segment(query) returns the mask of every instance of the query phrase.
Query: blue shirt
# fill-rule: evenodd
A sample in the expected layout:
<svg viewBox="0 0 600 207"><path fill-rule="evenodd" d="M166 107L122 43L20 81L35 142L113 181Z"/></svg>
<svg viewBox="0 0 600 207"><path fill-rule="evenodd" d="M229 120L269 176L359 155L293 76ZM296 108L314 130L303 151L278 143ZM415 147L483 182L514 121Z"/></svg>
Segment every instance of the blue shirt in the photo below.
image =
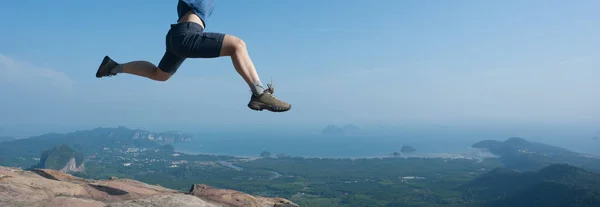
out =
<svg viewBox="0 0 600 207"><path fill-rule="evenodd" d="M186 13L191 10L197 15L198 15L205 25L206 27L206 22L208 18L209 18L213 11L214 5L214 0L178 0L178 4L177 8L179 20Z"/></svg>

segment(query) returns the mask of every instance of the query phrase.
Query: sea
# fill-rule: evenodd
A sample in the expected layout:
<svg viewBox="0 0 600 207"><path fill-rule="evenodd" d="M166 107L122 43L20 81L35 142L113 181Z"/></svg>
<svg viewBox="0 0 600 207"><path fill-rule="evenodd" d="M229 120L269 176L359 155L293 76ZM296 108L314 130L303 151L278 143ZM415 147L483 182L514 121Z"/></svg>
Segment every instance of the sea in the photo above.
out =
<svg viewBox="0 0 600 207"><path fill-rule="evenodd" d="M317 132L271 132L267 133L261 132L215 132L198 134L194 136L191 142L174 144L176 151L189 154L204 154L255 157L259 156L261 152L268 151L272 155L283 154L295 157L346 158L362 158L390 156L394 152L401 152L402 146L410 146L417 150L407 155L416 156L427 156L432 157L456 155L466 156L478 154L482 151L470 146L481 140L497 140L502 141L514 136L510 131L460 130L423 130L419 131L387 133L377 133L367 132L349 135L330 135ZM585 135L576 140L571 134L570 139L560 138L567 135L555 137L549 135L543 136L538 136L523 137L529 140L562 147L582 153L599 155L600 149L600 141L595 141Z"/></svg>

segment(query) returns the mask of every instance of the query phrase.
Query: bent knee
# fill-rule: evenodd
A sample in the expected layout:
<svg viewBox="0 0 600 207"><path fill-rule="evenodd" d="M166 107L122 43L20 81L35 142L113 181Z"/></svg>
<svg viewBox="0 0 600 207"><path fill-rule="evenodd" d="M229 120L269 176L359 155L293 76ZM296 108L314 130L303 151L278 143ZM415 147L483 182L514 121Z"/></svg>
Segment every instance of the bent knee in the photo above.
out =
<svg viewBox="0 0 600 207"><path fill-rule="evenodd" d="M157 70L152 74L150 78L154 80L163 82L169 80L172 75L168 73L161 71L158 67Z"/></svg>
<svg viewBox="0 0 600 207"><path fill-rule="evenodd" d="M221 54L229 56L233 55L238 52L245 52L246 50L246 43L241 39L237 37L230 35L226 35L224 39L222 50Z"/></svg>
<svg viewBox="0 0 600 207"><path fill-rule="evenodd" d="M245 50L246 48L246 44L243 40L239 38L235 38L233 45L233 48L237 51L241 50Z"/></svg>

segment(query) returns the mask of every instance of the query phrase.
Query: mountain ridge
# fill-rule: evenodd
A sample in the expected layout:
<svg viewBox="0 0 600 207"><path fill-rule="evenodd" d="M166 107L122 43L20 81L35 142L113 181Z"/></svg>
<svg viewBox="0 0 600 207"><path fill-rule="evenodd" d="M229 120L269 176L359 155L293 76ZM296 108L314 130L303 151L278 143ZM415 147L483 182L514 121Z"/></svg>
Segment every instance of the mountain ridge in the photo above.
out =
<svg viewBox="0 0 600 207"><path fill-rule="evenodd" d="M600 159L563 148L541 143L529 141L520 137L511 137L504 141L490 140L485 140L474 143L471 147L489 152L499 157L502 163L506 165L507 168L529 171L536 171L552 164L568 164L596 172L600 172Z"/></svg>
<svg viewBox="0 0 600 207"><path fill-rule="evenodd" d="M124 149L141 147L142 148L156 148L175 143L188 142L192 139L191 135L175 132L163 132L159 133L136 129L131 129L124 127L105 128L101 127L88 130L81 130L62 134L60 133L49 133L24 139L20 139L3 142L0 146L0 165L9 165L6 163L22 163L19 165L33 165L37 163L30 159L39 157L40 153L57 145L64 144L76 151L83 152L86 156L96 153L101 152L106 148ZM25 160L15 158L15 157L30 158Z"/></svg>

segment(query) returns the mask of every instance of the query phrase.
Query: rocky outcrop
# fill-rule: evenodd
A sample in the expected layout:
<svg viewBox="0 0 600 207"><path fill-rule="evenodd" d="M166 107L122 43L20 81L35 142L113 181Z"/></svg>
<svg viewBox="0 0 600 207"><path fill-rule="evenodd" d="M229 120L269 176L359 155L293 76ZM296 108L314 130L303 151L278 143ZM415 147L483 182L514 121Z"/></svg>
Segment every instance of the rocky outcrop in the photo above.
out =
<svg viewBox="0 0 600 207"><path fill-rule="evenodd" d="M84 163L84 157L82 153L74 150L67 145L63 144L59 144L45 151L41 155L40 162L33 167L38 168L53 169L65 173L76 172L80 172L85 170Z"/></svg>
<svg viewBox="0 0 600 207"><path fill-rule="evenodd" d="M280 198L256 197L247 194L232 190L224 189L216 189L212 187L206 185L200 184L194 184L190 190L190 194L207 200L226 204L232 206L263 206L286 207L293 207L297 206L297 205L288 200Z"/></svg>
<svg viewBox="0 0 600 207"><path fill-rule="evenodd" d="M190 192L186 193L129 179L121 179L113 177L106 180L90 180L77 177L54 170L48 169L35 169L31 171L0 166L0 206L31 207L68 207L72 206L91 207L144 207L148 206L157 207L167 206L188 207L196 206L201 207L296 207L299 206L286 199L278 198L257 197L233 190L218 189L202 184L193 184Z"/></svg>
<svg viewBox="0 0 600 207"><path fill-rule="evenodd" d="M59 171L64 173L75 172L81 172L85 170L85 166L84 163L82 163L78 166L75 158L71 158L64 167L59 170Z"/></svg>

